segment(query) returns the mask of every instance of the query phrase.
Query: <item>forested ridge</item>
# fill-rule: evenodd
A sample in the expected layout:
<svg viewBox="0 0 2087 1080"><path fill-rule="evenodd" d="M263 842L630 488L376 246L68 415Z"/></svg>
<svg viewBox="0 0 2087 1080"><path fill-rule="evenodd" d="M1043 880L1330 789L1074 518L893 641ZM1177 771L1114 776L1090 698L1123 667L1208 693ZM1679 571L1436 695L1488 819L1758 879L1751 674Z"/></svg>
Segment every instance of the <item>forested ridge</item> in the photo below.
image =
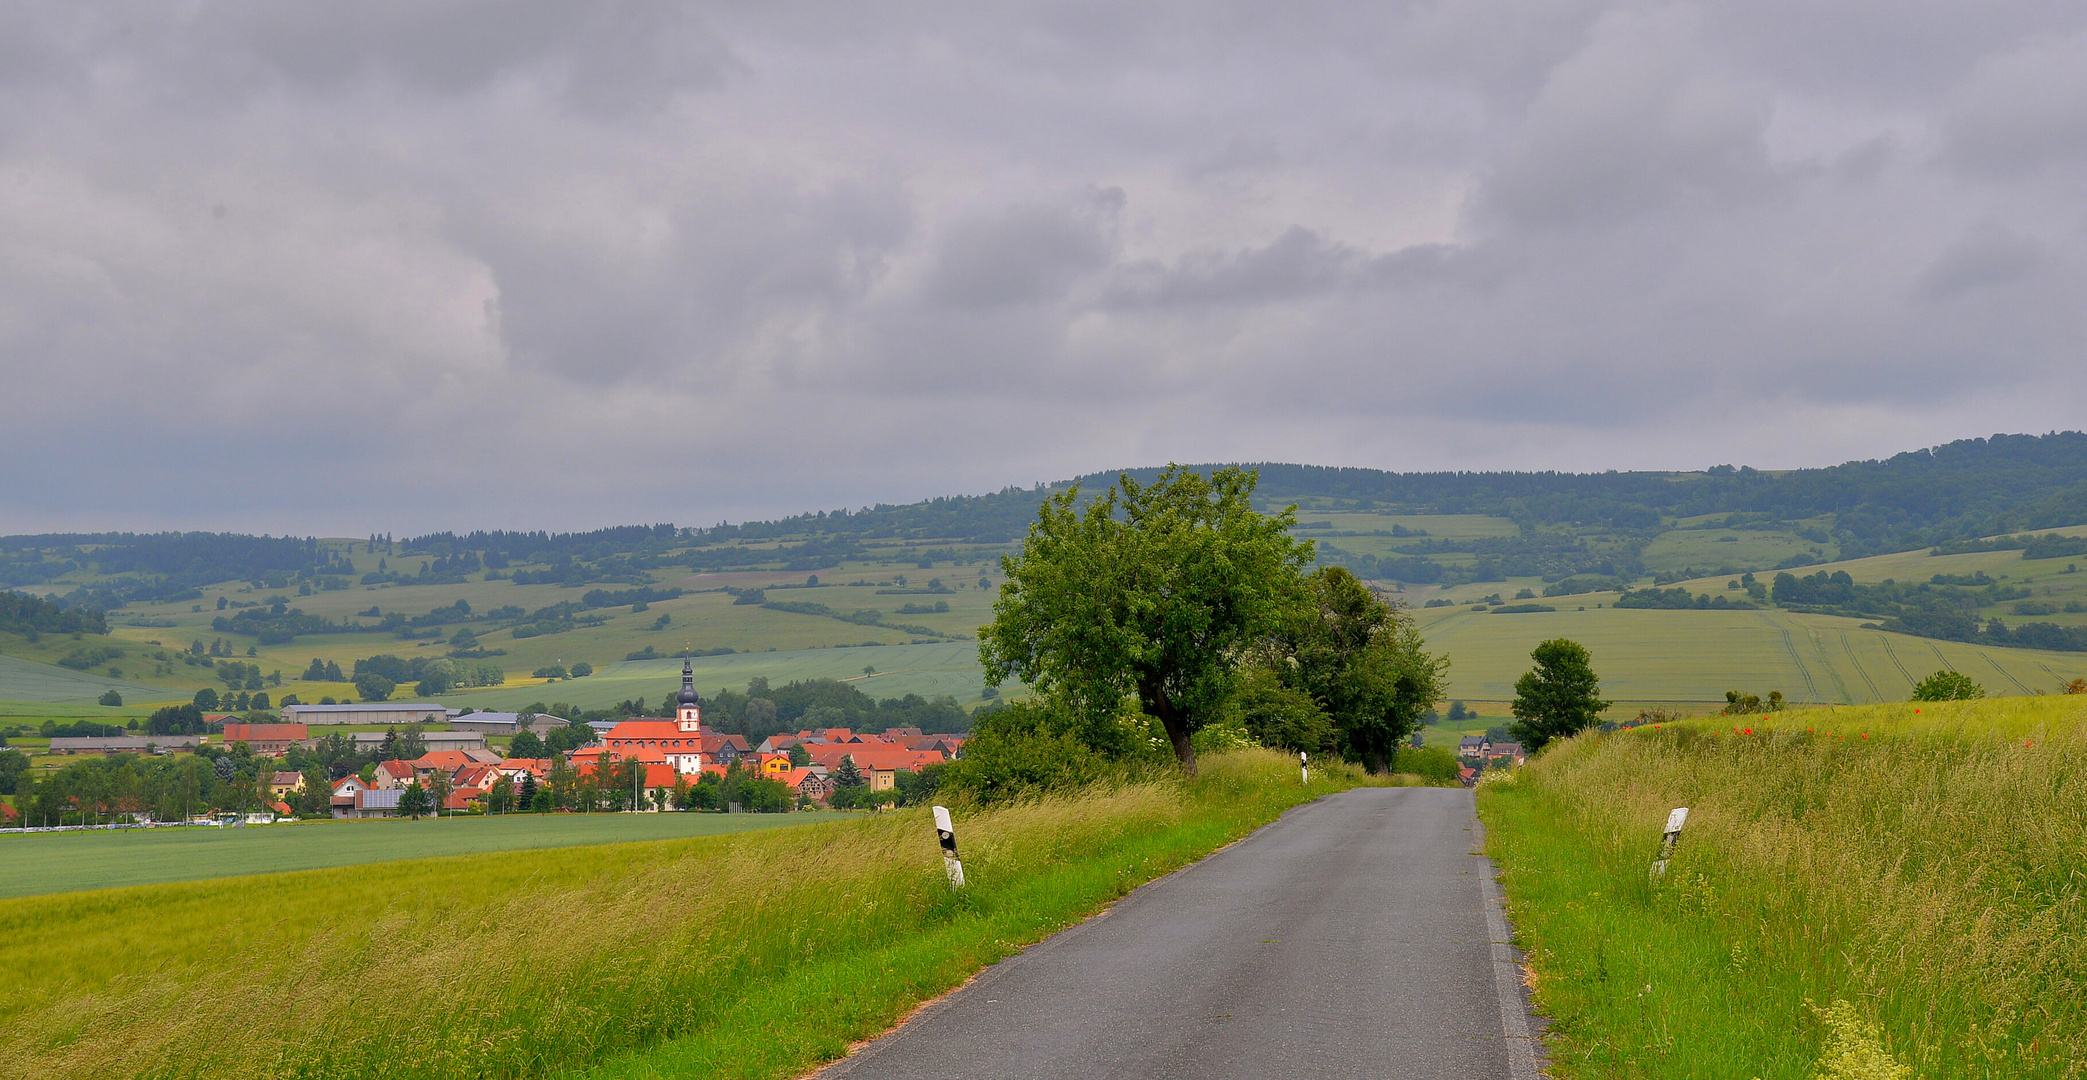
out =
<svg viewBox="0 0 2087 1080"><path fill-rule="evenodd" d="M1779 472L1720 465L1701 472L1392 472L1364 469L1261 462L1256 504L1416 514L1480 514L1508 518L1521 527L1520 536L1408 543L1397 554L1349 556L1336 545L1322 545L1324 561L1346 563L1367 576L1416 582L1441 582L1449 572L1429 554L1456 551L1477 557L1457 578L1539 575L1580 591L1642 576L1634 551L1677 519L1724 515L1706 527L1735 528L1781 523L1837 547L1841 558L1976 542L1979 537L2087 522L2087 433L2065 432L1963 440L1882 459ZM315 539L214 533L75 533L0 536L0 586L40 586L79 568L122 577L73 592L68 603L112 609L130 600L179 598L199 585L246 579L275 588L298 580L343 587L352 580L434 583L467 571L531 565L510 575L516 582L645 584L658 571L768 568L816 570L894 543L946 545L917 552L920 558L970 563L987 554L955 545L1003 546L1021 538L1045 497L1077 483L1086 494L1102 490L1120 474L1098 473L1059 483L993 492L698 528L662 523L573 532L511 531L440 532L395 541L383 534L370 537L370 549L428 559L417 576L401 568L359 575ZM1128 469L1131 478L1149 482L1159 468ZM1220 465L1196 465L1205 476Z"/></svg>

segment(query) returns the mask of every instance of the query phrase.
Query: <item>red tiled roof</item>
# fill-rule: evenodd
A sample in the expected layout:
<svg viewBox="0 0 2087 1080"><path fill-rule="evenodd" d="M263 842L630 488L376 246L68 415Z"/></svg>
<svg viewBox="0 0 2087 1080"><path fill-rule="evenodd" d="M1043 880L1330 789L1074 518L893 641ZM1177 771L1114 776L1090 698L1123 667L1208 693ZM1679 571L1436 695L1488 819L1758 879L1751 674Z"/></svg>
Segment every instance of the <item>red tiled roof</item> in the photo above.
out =
<svg viewBox="0 0 2087 1080"><path fill-rule="evenodd" d="M308 728L306 724L245 724L225 723L224 728L224 738L227 743L243 741L295 741L307 738Z"/></svg>
<svg viewBox="0 0 2087 1080"><path fill-rule="evenodd" d="M631 719L621 722L603 736L604 741L615 740L691 738L692 734L681 731L677 721L664 719Z"/></svg>
<svg viewBox="0 0 2087 1080"><path fill-rule="evenodd" d="M806 780L816 778L816 774L808 768L795 768L780 774L775 778L786 784L792 791L798 790Z"/></svg>
<svg viewBox="0 0 2087 1080"><path fill-rule="evenodd" d="M857 767L884 770L906 769L913 770L945 760L945 755L937 751L915 751L902 746L887 744L866 743L862 744L813 744L806 747L812 760L832 770L839 768L843 758L852 757Z"/></svg>
<svg viewBox="0 0 2087 1080"><path fill-rule="evenodd" d="M397 759L393 759L376 763L378 771L390 776L395 779L409 779L414 776L413 763Z"/></svg>
<svg viewBox="0 0 2087 1080"><path fill-rule="evenodd" d="M464 752L455 750L430 751L411 763L415 769L436 769L451 771L474 763Z"/></svg>
<svg viewBox="0 0 2087 1080"><path fill-rule="evenodd" d="M455 777L455 786L459 789L489 789L502 775L497 767L486 765L472 765L459 770Z"/></svg>

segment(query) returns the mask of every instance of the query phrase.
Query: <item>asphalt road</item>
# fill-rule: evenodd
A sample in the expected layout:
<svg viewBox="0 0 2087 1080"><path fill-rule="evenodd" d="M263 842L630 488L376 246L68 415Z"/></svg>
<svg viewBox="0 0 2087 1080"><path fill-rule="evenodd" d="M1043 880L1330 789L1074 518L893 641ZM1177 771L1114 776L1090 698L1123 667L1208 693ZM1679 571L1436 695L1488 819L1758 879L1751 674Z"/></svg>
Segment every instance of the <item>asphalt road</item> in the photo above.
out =
<svg viewBox="0 0 2087 1080"><path fill-rule="evenodd" d="M1470 791L1438 788L1366 788L1340 793L1305 806L1200 863L1135 891L1104 914L1000 963L898 1029L820 1073L821 1080L1004 1080L1008 1078L1327 1078L1534 1079L1526 1006L1517 980Z"/></svg>

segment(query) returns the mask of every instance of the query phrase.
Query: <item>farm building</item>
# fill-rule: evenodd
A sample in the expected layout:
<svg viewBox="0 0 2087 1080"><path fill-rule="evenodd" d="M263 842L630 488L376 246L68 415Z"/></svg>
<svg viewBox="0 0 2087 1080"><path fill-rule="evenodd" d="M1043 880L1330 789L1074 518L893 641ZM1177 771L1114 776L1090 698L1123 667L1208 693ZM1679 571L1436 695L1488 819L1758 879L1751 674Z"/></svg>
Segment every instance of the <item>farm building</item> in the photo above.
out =
<svg viewBox="0 0 2087 1080"><path fill-rule="evenodd" d="M419 703L378 702L341 705L299 705L285 706L280 710L284 721L314 726L331 725L402 725L412 723L443 723L449 719L447 708L439 704Z"/></svg>
<svg viewBox="0 0 2087 1080"><path fill-rule="evenodd" d="M427 751L456 751L486 748L485 735L479 732L459 731L428 731L421 734L422 743ZM366 752L381 745L387 736L388 732L354 732L349 735L352 744L357 750Z"/></svg>
<svg viewBox="0 0 2087 1080"><path fill-rule="evenodd" d="M526 726L520 722L521 714L510 712L474 712L455 716L448 721L453 730L478 732L491 735L512 735L525 730L541 735L567 726L568 720L548 714L535 714Z"/></svg>
<svg viewBox="0 0 2087 1080"><path fill-rule="evenodd" d="M158 735L154 736L72 737L55 737L51 739L49 753L56 755L130 753L165 753L183 750L192 750L202 742L202 738L197 736Z"/></svg>
<svg viewBox="0 0 2087 1080"><path fill-rule="evenodd" d="M299 723L265 724L225 723L223 741L227 745L242 742L246 743L254 754L265 756L282 756L290 747L308 737L307 725Z"/></svg>

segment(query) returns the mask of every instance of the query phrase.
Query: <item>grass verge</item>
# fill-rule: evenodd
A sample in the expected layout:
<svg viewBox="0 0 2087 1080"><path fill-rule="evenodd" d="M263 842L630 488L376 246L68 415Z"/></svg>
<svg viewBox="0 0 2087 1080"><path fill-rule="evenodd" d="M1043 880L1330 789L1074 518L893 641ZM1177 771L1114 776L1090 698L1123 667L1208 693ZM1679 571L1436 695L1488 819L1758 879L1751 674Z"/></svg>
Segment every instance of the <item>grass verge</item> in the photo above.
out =
<svg viewBox="0 0 2087 1080"><path fill-rule="evenodd" d="M1137 885L1186 864L1311 798L1364 782L1352 769L1314 769L1310 788L1298 785L1294 761L1269 751L1206 758L1201 778L1140 783L965 815L958 825L971 887L959 896L946 887L924 812L740 835L447 858L0 901L0 985L9 986L13 1022L0 1032L0 1077L481 1077L694 1075L789 1077L836 1056L979 968L1088 915Z"/></svg>
<svg viewBox="0 0 2087 1080"><path fill-rule="evenodd" d="M1704 722L1578 738L1549 751L1507 783L1485 785L1478 804L1532 971L1538 1009L1553 1018L1551 1054L1557 1076L1648 1078L2054 1078L2087 1075L2087 878L2080 870L2087 797L2087 703L2071 698L2030 699L1804 712L1714 725ZM1686 832L1664 883L1647 879L1668 809L1690 806Z"/></svg>

